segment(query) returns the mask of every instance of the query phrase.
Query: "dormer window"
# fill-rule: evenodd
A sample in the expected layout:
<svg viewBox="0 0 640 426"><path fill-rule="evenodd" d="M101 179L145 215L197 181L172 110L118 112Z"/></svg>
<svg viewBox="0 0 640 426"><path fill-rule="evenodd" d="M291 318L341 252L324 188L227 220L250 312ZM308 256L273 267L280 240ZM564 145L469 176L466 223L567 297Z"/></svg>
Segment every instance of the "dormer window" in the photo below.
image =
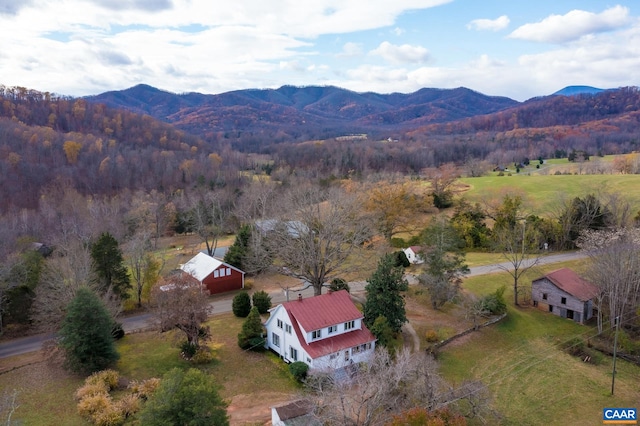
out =
<svg viewBox="0 0 640 426"><path fill-rule="evenodd" d="M321 338L322 332L321 334L321 330L316 330L312 332L312 339L317 339Z"/></svg>
<svg viewBox="0 0 640 426"><path fill-rule="evenodd" d="M353 329L355 326L355 321L351 320L353 321L351 321L344 323L344 327L345 331L348 330Z"/></svg>
<svg viewBox="0 0 640 426"><path fill-rule="evenodd" d="M337 326L335 325L333 326L329 326L328 329L328 334L333 334L331 333L337 332Z"/></svg>

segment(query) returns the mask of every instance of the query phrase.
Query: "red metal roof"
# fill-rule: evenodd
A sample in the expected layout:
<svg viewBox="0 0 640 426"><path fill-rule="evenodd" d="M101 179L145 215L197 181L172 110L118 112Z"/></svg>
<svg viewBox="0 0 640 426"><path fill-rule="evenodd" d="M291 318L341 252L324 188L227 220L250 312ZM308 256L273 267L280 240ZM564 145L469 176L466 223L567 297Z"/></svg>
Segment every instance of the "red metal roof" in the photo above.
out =
<svg viewBox="0 0 640 426"><path fill-rule="evenodd" d="M363 314L359 311L351 300L349 293L345 290L336 291L317 296L300 300L296 300L283 303L283 307L289 312L290 316L295 317L296 321L308 332L357 319L363 318Z"/></svg>
<svg viewBox="0 0 640 426"><path fill-rule="evenodd" d="M577 298L581 301L586 301L592 299L598 292L598 288L591 283L583 279L572 270L568 268L562 268L546 275L542 278L546 278L559 288L569 294Z"/></svg>

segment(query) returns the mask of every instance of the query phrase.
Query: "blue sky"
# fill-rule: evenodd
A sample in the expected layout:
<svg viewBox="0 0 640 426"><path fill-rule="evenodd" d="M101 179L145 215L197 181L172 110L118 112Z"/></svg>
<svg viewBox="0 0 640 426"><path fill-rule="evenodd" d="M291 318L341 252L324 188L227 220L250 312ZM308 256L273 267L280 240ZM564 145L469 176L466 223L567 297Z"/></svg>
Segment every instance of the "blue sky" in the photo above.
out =
<svg viewBox="0 0 640 426"><path fill-rule="evenodd" d="M450 88L464 86L489 95L507 96L521 101L536 96L550 94L568 85L587 85L608 88L640 84L640 4L630 0L610 3L602 1L394 0L247 0L218 1L206 0L0 0L0 85L25 87L64 95L79 96L123 89L143 83L176 93L190 92L215 93L251 88L276 88L282 85L333 85L361 92L413 92L423 87Z"/></svg>

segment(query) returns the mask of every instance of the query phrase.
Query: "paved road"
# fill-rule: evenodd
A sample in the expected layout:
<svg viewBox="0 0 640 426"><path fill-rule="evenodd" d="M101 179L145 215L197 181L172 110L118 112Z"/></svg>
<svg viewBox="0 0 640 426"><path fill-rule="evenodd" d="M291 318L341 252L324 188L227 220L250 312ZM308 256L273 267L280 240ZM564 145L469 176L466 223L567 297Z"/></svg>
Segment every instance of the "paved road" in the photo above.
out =
<svg viewBox="0 0 640 426"><path fill-rule="evenodd" d="M36 335L12 340L0 343L0 359L35 351L39 350L44 342L54 336L50 335ZM127 333L153 328L152 315L147 313L121 318L123 328ZM212 315L232 312L232 297L222 295L213 297L210 311ZM475 267L470 268L470 276L502 272L513 268L509 262ZM585 253L577 252L572 252L546 256L539 259L540 265L578 259L586 257ZM291 288L288 292L289 300L295 300L300 293L304 298L313 296L313 289L308 286L304 288ZM285 290L269 292L274 305L287 301L287 295ZM366 281L349 282L352 293L358 294L363 293ZM406 276L410 284L416 284L416 279L412 276Z"/></svg>

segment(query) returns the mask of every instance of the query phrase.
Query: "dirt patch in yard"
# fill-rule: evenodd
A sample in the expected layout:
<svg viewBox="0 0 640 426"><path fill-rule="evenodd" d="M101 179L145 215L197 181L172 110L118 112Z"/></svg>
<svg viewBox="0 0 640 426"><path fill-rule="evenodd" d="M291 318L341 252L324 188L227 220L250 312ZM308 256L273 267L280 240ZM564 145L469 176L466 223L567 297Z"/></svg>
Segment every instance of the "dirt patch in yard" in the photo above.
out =
<svg viewBox="0 0 640 426"><path fill-rule="evenodd" d="M282 393L268 393L262 393L237 395L233 397L227 411L230 417L230 424L238 426L251 425L271 425L271 407L280 405L297 399L295 395Z"/></svg>

